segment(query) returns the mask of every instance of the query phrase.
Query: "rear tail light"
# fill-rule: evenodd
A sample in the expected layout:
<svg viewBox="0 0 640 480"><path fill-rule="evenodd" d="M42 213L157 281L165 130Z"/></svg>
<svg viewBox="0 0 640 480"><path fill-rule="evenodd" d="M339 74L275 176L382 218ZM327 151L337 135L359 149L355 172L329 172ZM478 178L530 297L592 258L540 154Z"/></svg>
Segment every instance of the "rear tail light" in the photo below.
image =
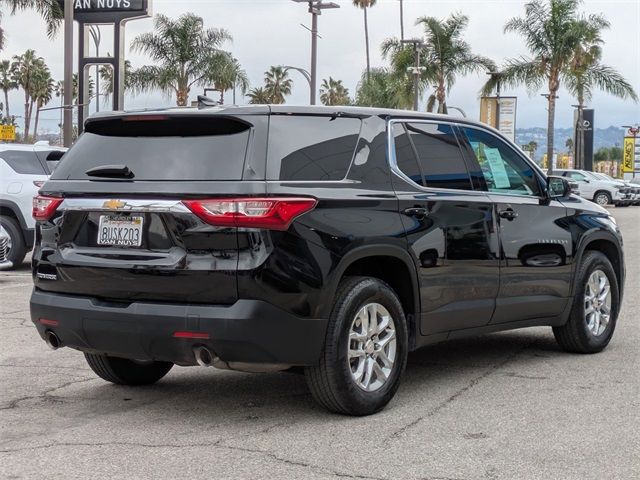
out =
<svg viewBox="0 0 640 480"><path fill-rule="evenodd" d="M39 195L33 198L33 205L32 214L33 218L37 221L45 221L50 219L53 215L60 204L63 200L59 198L49 197Z"/></svg>
<svg viewBox="0 0 640 480"><path fill-rule="evenodd" d="M317 200L313 198L295 197L268 197L266 198L226 198L199 200L188 200L182 201L193 213L206 222L212 225L252 228L261 228L275 230L287 230L290 225L295 218L313 209L317 205Z"/></svg>

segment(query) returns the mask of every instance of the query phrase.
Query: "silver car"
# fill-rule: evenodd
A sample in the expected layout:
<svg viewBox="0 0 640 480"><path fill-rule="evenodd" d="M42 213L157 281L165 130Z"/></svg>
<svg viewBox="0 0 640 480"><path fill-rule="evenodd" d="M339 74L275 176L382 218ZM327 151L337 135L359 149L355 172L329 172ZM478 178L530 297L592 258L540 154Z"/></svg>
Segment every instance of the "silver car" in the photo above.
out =
<svg viewBox="0 0 640 480"><path fill-rule="evenodd" d="M8 260L7 255L10 248L10 238L8 234L4 228L0 224L0 270L8 269L13 266L12 262Z"/></svg>

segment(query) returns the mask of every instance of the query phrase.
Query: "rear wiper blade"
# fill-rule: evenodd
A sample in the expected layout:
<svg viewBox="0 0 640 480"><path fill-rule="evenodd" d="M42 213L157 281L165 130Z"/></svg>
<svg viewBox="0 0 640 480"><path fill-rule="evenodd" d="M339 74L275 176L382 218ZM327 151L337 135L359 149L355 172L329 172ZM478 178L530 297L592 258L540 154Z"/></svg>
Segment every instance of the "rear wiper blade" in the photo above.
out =
<svg viewBox="0 0 640 480"><path fill-rule="evenodd" d="M94 167L84 172L88 176L110 178L125 178L129 179L134 178L133 172L125 165L104 165L100 166Z"/></svg>

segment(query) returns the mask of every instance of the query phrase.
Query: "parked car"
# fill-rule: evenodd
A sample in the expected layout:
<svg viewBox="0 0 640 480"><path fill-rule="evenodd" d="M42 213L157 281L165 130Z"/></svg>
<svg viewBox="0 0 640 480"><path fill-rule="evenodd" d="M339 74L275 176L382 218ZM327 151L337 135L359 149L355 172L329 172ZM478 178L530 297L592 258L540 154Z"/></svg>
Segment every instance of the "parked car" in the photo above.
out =
<svg viewBox="0 0 640 480"><path fill-rule="evenodd" d="M554 173L571 179L577 182L579 186L580 195L584 198L591 200L599 205L604 206L611 204L623 206L630 200L630 193L628 187L622 182L615 180L604 179L597 177L594 173L585 170L567 169L556 169Z"/></svg>
<svg viewBox="0 0 640 480"><path fill-rule="evenodd" d="M625 203L629 205L640 205L640 185L636 185L629 182L623 179L616 179L606 174L598 172L593 172L593 176L594 175L602 179L611 181L618 182L624 185L627 192L627 198Z"/></svg>
<svg viewBox="0 0 640 480"><path fill-rule="evenodd" d="M10 246L10 238L8 234L2 225L0 225L0 270L4 270L9 269L13 266L12 262L8 260L7 256Z"/></svg>
<svg viewBox="0 0 640 480"><path fill-rule="evenodd" d="M465 119L406 111L349 107L295 107L281 105L164 110L155 112L103 113L89 118L84 132L33 202L37 227L30 315L41 337L54 349L65 346L82 351L95 374L112 383L128 385L152 384L162 378L175 364L213 366L253 372L267 372L303 367L312 394L323 407L342 414L365 415L380 411L396 393L410 351L447 339L530 326L551 326L561 349L590 354L604 349L613 335L622 297L625 273L621 236L614 220L604 208L571 194L568 180L561 177L548 177L515 146L493 129Z"/></svg>
<svg viewBox="0 0 640 480"><path fill-rule="evenodd" d="M34 145L14 144L0 144L0 223L6 230L10 238L7 256L14 267L20 266L26 255L33 247L35 222L31 215L32 200L53 170L66 149L50 146L48 142L38 142Z"/></svg>

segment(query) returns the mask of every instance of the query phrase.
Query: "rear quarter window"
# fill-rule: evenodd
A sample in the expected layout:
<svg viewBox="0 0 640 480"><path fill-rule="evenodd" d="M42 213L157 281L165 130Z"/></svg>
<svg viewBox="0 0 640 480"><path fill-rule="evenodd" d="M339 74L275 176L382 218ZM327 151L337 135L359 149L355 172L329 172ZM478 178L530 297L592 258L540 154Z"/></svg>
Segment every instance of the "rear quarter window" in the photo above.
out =
<svg viewBox="0 0 640 480"><path fill-rule="evenodd" d="M47 174L34 151L11 150L8 150L0 152L0 156L9 166L13 170L18 174L41 175L45 175Z"/></svg>
<svg viewBox="0 0 640 480"><path fill-rule="evenodd" d="M344 179L352 162L362 123L360 119L340 117L288 115L272 115L270 120L268 156L268 179L287 181L336 181Z"/></svg>

